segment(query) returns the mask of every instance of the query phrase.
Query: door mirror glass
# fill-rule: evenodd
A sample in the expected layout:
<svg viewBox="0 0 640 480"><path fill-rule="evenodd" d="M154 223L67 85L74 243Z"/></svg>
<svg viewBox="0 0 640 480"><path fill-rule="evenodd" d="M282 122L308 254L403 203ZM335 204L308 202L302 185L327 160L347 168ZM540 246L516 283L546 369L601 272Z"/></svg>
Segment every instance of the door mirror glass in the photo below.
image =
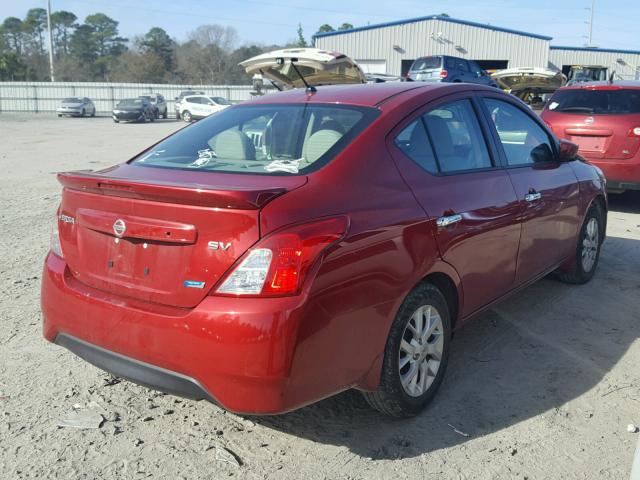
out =
<svg viewBox="0 0 640 480"><path fill-rule="evenodd" d="M559 157L560 161L566 162L576 160L578 155L578 145L565 139L561 139L559 146Z"/></svg>

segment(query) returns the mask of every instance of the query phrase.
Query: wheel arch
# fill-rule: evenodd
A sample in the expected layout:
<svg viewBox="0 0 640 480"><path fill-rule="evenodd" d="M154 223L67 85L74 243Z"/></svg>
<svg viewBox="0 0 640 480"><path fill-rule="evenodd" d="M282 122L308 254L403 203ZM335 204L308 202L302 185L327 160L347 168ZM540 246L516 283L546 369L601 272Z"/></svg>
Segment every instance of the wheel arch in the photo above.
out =
<svg viewBox="0 0 640 480"><path fill-rule="evenodd" d="M459 291L459 283L456 283L452 277L443 272L438 271L427 274L419 283L430 283L439 289L445 298L449 307L452 325L452 329L455 329L458 322L460 311L461 311L460 306L461 295Z"/></svg>

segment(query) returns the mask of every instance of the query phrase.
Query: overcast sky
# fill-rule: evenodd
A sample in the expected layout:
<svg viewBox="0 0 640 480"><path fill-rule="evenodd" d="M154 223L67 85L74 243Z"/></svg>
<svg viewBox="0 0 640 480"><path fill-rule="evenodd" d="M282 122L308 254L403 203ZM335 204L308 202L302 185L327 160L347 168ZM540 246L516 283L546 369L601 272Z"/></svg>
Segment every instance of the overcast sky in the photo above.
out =
<svg viewBox="0 0 640 480"><path fill-rule="evenodd" d="M238 32L242 43L259 43L266 44L283 43L296 37L297 24L301 23L308 40L321 24L326 23L336 26L344 22L359 26L434 14L447 13L452 17L545 35L553 37L552 44L560 45L583 46L587 40L590 0L546 0L524 1L490 0L421 1L401 0L321 0L317 1L291 0L229 0L225 1L205 0L52 0L52 10L70 10L82 19L91 13L102 12L119 21L121 35L131 37L146 32L152 26L164 27L173 38L184 39L187 32L202 24L213 23L233 26ZM633 0L596 0L593 34L593 44L602 47L640 50L640 30L637 24L640 17L640 2ZM10 16L23 17L30 7L46 7L46 0L0 0L0 19Z"/></svg>

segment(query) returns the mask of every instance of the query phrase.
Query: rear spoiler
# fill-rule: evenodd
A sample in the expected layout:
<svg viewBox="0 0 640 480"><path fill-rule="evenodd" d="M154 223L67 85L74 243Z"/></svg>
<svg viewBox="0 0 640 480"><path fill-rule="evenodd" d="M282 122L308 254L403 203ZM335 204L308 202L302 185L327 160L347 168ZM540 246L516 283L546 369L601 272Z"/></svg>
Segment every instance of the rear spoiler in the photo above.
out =
<svg viewBox="0 0 640 480"><path fill-rule="evenodd" d="M226 186L217 188L211 185L190 185L157 181L153 183L140 182L109 177L88 171L63 172L57 175L58 180L64 187L69 189L105 195L154 201L231 209L258 209L276 197L286 192L286 188L276 187L232 187Z"/></svg>

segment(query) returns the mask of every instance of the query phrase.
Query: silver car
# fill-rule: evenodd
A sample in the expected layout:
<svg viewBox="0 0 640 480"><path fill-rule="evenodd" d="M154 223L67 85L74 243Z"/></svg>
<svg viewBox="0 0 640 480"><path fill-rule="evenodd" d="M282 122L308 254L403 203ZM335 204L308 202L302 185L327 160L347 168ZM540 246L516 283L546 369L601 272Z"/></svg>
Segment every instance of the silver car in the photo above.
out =
<svg viewBox="0 0 640 480"><path fill-rule="evenodd" d="M94 117L96 113L96 109L94 104L88 97L70 97L62 100L62 101L56 112L59 118L64 115L71 116L79 116L83 117L87 115Z"/></svg>

